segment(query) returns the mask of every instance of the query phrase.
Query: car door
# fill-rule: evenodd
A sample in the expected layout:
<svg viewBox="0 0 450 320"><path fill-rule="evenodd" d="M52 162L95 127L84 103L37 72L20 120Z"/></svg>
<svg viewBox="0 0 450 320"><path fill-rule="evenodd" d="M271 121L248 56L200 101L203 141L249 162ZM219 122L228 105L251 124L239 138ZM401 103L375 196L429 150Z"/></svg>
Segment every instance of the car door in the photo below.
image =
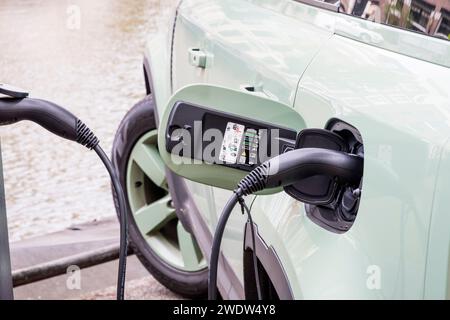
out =
<svg viewBox="0 0 450 320"><path fill-rule="evenodd" d="M277 101L292 107L294 103L298 81L312 59L322 46L332 35L333 16L328 12L310 12L308 7L302 6L298 2L284 0L276 1L216 0L184 0L178 10L174 40L173 59L174 69L173 76L174 90L193 83L206 83L242 91ZM222 208L231 193L223 189L209 187L193 182L188 183L198 206L212 233ZM245 218L241 215L232 215L223 242L223 251L233 270L242 283L243 277L242 251L235 249L242 246Z"/></svg>

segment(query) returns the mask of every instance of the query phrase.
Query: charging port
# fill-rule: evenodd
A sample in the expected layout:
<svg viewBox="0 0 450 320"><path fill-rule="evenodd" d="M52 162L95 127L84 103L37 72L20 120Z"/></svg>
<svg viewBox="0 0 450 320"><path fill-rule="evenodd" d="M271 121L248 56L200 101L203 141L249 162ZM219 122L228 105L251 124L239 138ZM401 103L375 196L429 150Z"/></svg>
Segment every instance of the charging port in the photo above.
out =
<svg viewBox="0 0 450 320"><path fill-rule="evenodd" d="M362 188L362 178L358 185L338 185L329 203L315 204L305 204L306 215L314 222L329 231L337 233L343 233L349 230L355 221L358 212ZM356 128L341 120L333 118L326 125L325 130L334 134L341 138L343 144L341 148L345 149L348 153L357 155L364 158L364 147L362 138L360 133Z"/></svg>

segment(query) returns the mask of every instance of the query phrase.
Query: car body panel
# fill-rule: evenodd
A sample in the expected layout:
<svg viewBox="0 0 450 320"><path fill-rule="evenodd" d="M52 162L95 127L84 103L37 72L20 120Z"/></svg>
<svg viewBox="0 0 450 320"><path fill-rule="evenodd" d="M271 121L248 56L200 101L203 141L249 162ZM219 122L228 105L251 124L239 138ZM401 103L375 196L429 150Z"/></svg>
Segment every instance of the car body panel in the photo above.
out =
<svg viewBox="0 0 450 320"><path fill-rule="evenodd" d="M146 73L146 77L150 84L157 111L157 119L159 119L158 115L162 114L166 105L172 94L171 69L171 65L173 28L176 21L176 9L174 9L166 28L161 28L157 34L147 41L144 50L144 72Z"/></svg>
<svg viewBox="0 0 450 320"><path fill-rule="evenodd" d="M164 54L157 55L157 44L147 47L146 54L159 71L155 77L163 93L157 93L160 115L169 98L171 86L165 63L173 62L173 91L188 84L201 83L219 85L236 90L249 86L256 88L255 93L293 107L305 121L305 126L323 128L329 119L336 117L356 127L362 135L365 147L365 162L362 199L358 216L352 228L344 234L335 234L319 227L306 217L304 205L283 193L248 198L259 233L266 245L275 251L289 280L294 298L395 298L448 298L448 269L449 239L446 188L447 175L438 178L438 172L447 172L450 113L449 42L339 14L290 0L226 1L184 0L179 8L175 36L173 60L168 62ZM232 192L186 181L204 220L213 233L219 214ZM242 245L246 218L235 208L225 232L222 248L225 257L239 279L243 282ZM199 48L212 58L207 68L193 67L188 60L188 48ZM259 109L250 106L246 112L258 116ZM361 34L371 31L371 40L363 39ZM221 293L226 298L231 289L222 287ZM371 282L379 275L380 285ZM348 29L356 23L358 27L356 31Z"/></svg>
<svg viewBox="0 0 450 320"><path fill-rule="evenodd" d="M449 265L450 261L450 234L449 230L450 222L450 217L448 208L450 208L450 198L447 191L450 190L450 145L448 140L444 147L441 157L439 172L436 184L436 190L433 203L428 248L425 283L425 290L424 297L427 299L450 299L450 269Z"/></svg>
<svg viewBox="0 0 450 320"><path fill-rule="evenodd" d="M313 57L332 34L329 30L306 23L302 23L284 14L277 13L260 7L250 2L239 0L184 0L179 8L174 48L174 90L181 87L194 82L206 82L210 84L225 86L234 89L241 89L245 86L255 87L261 94L289 105L293 104L297 86L300 77ZM196 68L188 63L188 48L197 48L212 56L213 60L206 69ZM275 23L266 24L262 21L274 21Z"/></svg>
<svg viewBox="0 0 450 320"><path fill-rule="evenodd" d="M174 48L174 89L193 83L205 83L223 86L240 91L245 87L253 87L258 95L269 98L293 107L298 81L307 66L323 44L331 37L332 33L325 28L303 23L299 28L298 21L286 15L267 10L249 2L234 0L193 1L185 0L179 6ZM232 193L219 188L213 188L187 181L200 210L213 232L223 205ZM243 282L243 274L242 253L236 247L242 247L245 218L238 214L233 214L224 235L222 248L234 271ZM204 69L190 65L188 59L189 48L198 48L213 57L211 66ZM250 113L261 112L257 108L247 108ZM277 23L266 25L260 21L270 21Z"/></svg>
<svg viewBox="0 0 450 320"><path fill-rule="evenodd" d="M352 228L345 234L335 235L313 225L307 220L297 226L298 237L296 250L292 239L287 238L282 242L290 245L288 252L298 251L300 256L292 259L299 281L302 285L302 296L309 298L374 298L423 298L429 229L436 180L442 148L450 133L449 123L450 119L450 71L446 68L353 41L336 35L315 58L300 81L295 108L305 119L307 127L324 127L328 120L335 117L345 121L358 128L364 140L365 158L362 196L358 215ZM367 283L371 269L381 271L381 284L379 289L371 290ZM313 271L321 274L323 288L314 282L308 282ZM346 62L335 67L335 60ZM326 261L333 261L333 269L327 265ZM284 227L294 228L292 222ZM330 294L330 282L334 291ZM282 235L290 233L277 231Z"/></svg>
<svg viewBox="0 0 450 320"><path fill-rule="evenodd" d="M296 19L300 22L305 22L316 27L327 29L334 34L344 36L365 43L398 53L445 66L450 67L450 47L446 41L409 30L406 30L379 23L375 23L355 16L349 15L339 12L333 12L310 5L302 3L302 0L258 0L252 2L264 8L278 12ZM320 1L305 1L311 4L320 3Z"/></svg>
<svg viewBox="0 0 450 320"><path fill-rule="evenodd" d="M450 67L450 47L446 41L441 39L431 37L423 34L415 33L410 31L392 27L387 25L375 23L355 17L338 14L335 27L335 33L346 37L404 55L427 61L444 66ZM360 32L356 33L349 33L346 25L350 20Z"/></svg>

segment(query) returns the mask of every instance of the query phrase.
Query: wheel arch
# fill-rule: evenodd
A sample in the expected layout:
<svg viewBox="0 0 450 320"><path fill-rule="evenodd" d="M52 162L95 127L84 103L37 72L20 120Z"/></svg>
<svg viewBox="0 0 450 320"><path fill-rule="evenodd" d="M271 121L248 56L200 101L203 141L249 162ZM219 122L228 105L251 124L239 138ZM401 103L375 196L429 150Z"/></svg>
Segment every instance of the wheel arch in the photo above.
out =
<svg viewBox="0 0 450 320"><path fill-rule="evenodd" d="M147 48L147 51L152 51L152 53L146 52L143 62L143 66L145 86L145 90L147 95L151 93L153 95L155 106L154 110L156 123L156 126L159 127L159 116L163 111L171 95L169 80L168 70L164 70L164 66L169 63L169 59L162 54L164 53L153 52L151 48ZM149 44L148 46L153 47L154 45Z"/></svg>
<svg viewBox="0 0 450 320"><path fill-rule="evenodd" d="M258 227L254 223L255 235L256 254L260 267L263 268L275 290L280 300L293 300L294 296L287 275L279 258L273 246L268 246L258 231ZM255 287L250 284L254 284L256 279L253 270L253 262L251 258L254 249L251 234L251 226L250 222L247 222L245 227L244 240L244 287L246 299L256 299Z"/></svg>
<svg viewBox="0 0 450 320"><path fill-rule="evenodd" d="M172 65L173 43L178 12L178 8L183 0L180 0L170 20L171 22L170 26L167 30L158 32L158 34L148 41L145 47L144 54L144 76L147 94L152 93L155 101L155 116L158 128L159 120L159 115L162 114L172 93Z"/></svg>

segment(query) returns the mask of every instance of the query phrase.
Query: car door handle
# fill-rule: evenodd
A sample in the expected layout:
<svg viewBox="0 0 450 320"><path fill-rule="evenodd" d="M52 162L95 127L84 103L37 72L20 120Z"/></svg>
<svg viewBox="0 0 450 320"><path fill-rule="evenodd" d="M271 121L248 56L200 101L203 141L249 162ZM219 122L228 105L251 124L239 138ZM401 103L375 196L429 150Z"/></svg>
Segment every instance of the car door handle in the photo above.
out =
<svg viewBox="0 0 450 320"><path fill-rule="evenodd" d="M193 66L200 68L206 68L210 66L212 61L212 55L204 51L199 48L189 48L188 51L189 59L189 63Z"/></svg>
<svg viewBox="0 0 450 320"><path fill-rule="evenodd" d="M278 100L264 90L262 85L254 86L246 84L242 84L241 86L240 84L240 89L246 92L254 95L257 96L268 98L270 98L274 100Z"/></svg>

